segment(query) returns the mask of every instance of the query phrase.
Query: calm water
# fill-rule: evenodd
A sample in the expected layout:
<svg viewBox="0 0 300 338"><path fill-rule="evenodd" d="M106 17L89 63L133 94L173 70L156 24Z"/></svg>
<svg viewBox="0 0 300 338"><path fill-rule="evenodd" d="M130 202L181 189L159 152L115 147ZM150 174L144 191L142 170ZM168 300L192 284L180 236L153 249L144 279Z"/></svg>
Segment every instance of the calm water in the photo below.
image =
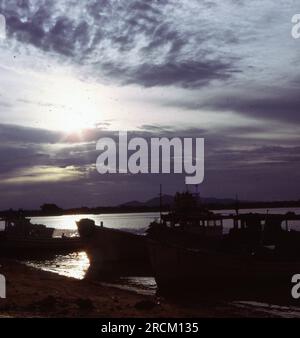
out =
<svg viewBox="0 0 300 338"><path fill-rule="evenodd" d="M129 214L77 215L42 217L33 217L31 222L43 224L56 229L56 234L60 235L64 232L68 232L72 234L76 234L76 222L83 218L89 218L95 220L96 225L103 221L104 226L117 229L121 229L140 234L144 233L150 223L154 220L159 218L159 213L139 213L137 214ZM89 260L84 251L79 253L71 254L64 256L58 256L54 259L46 261L30 261L25 263L28 265L69 277L83 279L89 267ZM122 278L114 284L109 284L122 289L135 291L144 294L155 295L156 285L154 278L137 277L133 276L129 278ZM300 318L300 308L282 307L274 305L260 303L242 302L231 303L236 307L251 308L255 307L258 310L279 316L286 317L296 317ZM285 208L283 209L253 209L241 210L241 213L251 212L284 214L291 211L300 214L300 208ZM224 232L226 233L232 226L232 220L226 220L224 223ZM289 227L300 231L300 222L289 222ZM216 213L229 214L235 214L235 210L221 210Z"/></svg>
<svg viewBox="0 0 300 338"><path fill-rule="evenodd" d="M144 233L148 226L150 222L154 220L159 218L159 213L147 213L125 214L108 214L96 215L90 214L82 215L51 216L47 217L32 217L32 223L37 223L44 224L49 227L53 227L60 230L63 229L72 230L76 230L76 222L83 218L89 218L94 220L97 225L102 221L106 227L118 229L123 229L131 232L138 233Z"/></svg>

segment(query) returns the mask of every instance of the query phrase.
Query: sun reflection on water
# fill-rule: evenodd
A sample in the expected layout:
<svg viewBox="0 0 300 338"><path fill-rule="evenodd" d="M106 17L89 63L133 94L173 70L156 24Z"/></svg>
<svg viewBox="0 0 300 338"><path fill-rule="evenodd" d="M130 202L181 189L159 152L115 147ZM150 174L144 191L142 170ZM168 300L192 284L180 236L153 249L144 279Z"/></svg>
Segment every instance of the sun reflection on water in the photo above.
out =
<svg viewBox="0 0 300 338"><path fill-rule="evenodd" d="M90 263L87 254L83 251L84 252L74 253L63 256L57 256L53 259L49 260L37 261L25 261L24 263L29 266L43 270L51 272L56 273L63 276L75 278L80 280L84 279L86 273L90 265Z"/></svg>

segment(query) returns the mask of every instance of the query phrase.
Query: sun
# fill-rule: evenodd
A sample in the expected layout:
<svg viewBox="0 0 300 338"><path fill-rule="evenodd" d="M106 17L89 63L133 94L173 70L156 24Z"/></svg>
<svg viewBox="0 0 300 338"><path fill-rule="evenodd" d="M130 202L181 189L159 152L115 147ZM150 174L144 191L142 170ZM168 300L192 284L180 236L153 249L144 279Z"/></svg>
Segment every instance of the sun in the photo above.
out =
<svg viewBox="0 0 300 338"><path fill-rule="evenodd" d="M68 134L71 133L80 132L86 129L89 129L94 127L95 125L96 124L91 121L90 121L83 116L78 115L76 113L72 114L68 114L64 116L62 116L60 121L59 124L56 129L60 129L59 130Z"/></svg>
<svg viewBox="0 0 300 338"><path fill-rule="evenodd" d="M81 92L75 92L74 95L69 93L65 93L61 99L62 103L60 112L56 116L56 128L65 132L74 132L89 128L91 128L96 125L97 120L101 117L97 105L93 102L93 98L88 97Z"/></svg>
<svg viewBox="0 0 300 338"><path fill-rule="evenodd" d="M48 128L61 131L68 133L79 132L85 129L93 128L103 117L101 112L103 111L99 93L95 87L73 78L56 78L53 86L49 86L42 101L50 104L43 104L44 111L47 113L46 119L47 119Z"/></svg>

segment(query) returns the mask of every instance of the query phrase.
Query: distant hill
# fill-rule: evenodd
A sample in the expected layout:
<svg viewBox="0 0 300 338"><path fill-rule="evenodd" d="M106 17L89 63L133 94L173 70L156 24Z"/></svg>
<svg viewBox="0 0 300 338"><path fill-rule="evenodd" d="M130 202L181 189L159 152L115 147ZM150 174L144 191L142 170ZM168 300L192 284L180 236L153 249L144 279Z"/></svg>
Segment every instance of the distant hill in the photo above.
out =
<svg viewBox="0 0 300 338"><path fill-rule="evenodd" d="M236 203L236 199L224 198L226 199L214 198L203 198L201 199L202 203L207 204L216 204L229 205L234 204Z"/></svg>
<svg viewBox="0 0 300 338"><path fill-rule="evenodd" d="M130 201L119 206L121 207L159 207L160 205L160 199L159 197L155 197L153 198L148 200L144 202L136 201ZM201 202L204 204L215 204L226 205L230 205L236 202L235 199L228 199L208 198L201 198ZM173 204L174 200L174 196L168 195L163 195L162 198L162 205L165 206L170 206Z"/></svg>
<svg viewBox="0 0 300 338"><path fill-rule="evenodd" d="M120 207L142 207L145 205L143 204L145 203L141 202L134 200L135 201L131 201L120 205Z"/></svg>

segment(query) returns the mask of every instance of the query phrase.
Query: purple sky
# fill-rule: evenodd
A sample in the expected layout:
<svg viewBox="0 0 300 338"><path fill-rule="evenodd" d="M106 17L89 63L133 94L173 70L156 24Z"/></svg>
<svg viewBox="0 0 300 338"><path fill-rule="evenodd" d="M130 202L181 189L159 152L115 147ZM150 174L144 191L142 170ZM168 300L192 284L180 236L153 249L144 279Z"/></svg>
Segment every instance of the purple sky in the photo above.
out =
<svg viewBox="0 0 300 338"><path fill-rule="evenodd" d="M99 175L94 167L97 158L96 141L101 137L115 134L119 130L131 130L135 135L148 137L204 137L206 144L205 182L199 188L203 196L234 197L237 192L241 199L260 200L299 199L300 175L300 94L300 40L291 38L292 16L300 11L300 5L296 6L296 1L246 0L211 1L177 0L138 1L130 0L22 0L16 1L0 0L0 13L6 17L7 38L0 41L0 195L0 209L11 207L35 208L44 202L54 202L64 207L79 206L115 205L130 200L145 200L158 194L159 183L163 183L165 193L173 193L184 188L184 175Z"/></svg>

